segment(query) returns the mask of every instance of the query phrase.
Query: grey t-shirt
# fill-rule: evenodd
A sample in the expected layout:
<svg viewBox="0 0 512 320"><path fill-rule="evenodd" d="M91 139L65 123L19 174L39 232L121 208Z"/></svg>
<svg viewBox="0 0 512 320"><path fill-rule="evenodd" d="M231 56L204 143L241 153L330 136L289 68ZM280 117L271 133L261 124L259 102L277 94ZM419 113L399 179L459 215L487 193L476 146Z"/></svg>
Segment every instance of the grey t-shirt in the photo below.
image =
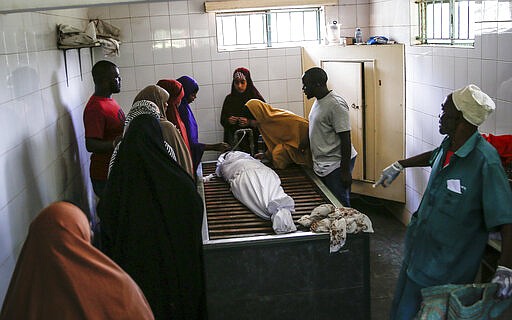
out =
<svg viewBox="0 0 512 320"><path fill-rule="evenodd" d="M321 99L315 101L309 115L309 136L313 162L313 168L316 174L323 177L327 175L339 167L341 162L341 140L339 136L340 132L351 131L349 109L345 100L333 91ZM351 149L351 158L355 157L357 153L352 144Z"/></svg>

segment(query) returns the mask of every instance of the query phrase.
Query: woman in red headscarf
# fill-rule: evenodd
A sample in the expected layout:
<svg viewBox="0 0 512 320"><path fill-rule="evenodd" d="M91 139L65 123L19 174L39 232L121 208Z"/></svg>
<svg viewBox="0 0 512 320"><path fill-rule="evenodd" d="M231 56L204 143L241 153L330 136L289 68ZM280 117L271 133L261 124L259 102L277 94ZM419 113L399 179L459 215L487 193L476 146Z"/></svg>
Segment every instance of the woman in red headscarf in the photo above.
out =
<svg viewBox="0 0 512 320"><path fill-rule="evenodd" d="M167 120L168 120L176 126L180 132L190 152L190 143L189 143L185 125L181 119L178 111L178 107L180 104L184 96L184 92L182 84L176 80L161 79L156 84L166 90L169 94L168 105L166 113Z"/></svg>
<svg viewBox="0 0 512 320"><path fill-rule="evenodd" d="M241 67L234 70L231 89L231 93L227 95L224 101L220 120L221 124L224 128L224 142L225 142L233 146L235 138L235 130L249 128L245 105L248 100L255 99L265 101L254 85L249 71L248 69ZM248 153L255 152L255 150L250 150L250 140L243 140L240 145L240 149ZM253 138L253 145L256 146L259 134L258 128L252 128Z"/></svg>

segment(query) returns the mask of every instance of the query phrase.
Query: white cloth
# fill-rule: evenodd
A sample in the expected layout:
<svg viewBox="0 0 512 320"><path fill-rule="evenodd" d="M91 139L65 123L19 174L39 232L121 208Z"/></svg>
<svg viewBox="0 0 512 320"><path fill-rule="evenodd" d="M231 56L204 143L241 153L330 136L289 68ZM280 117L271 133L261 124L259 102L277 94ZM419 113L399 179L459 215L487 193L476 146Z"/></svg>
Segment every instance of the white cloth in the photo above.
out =
<svg viewBox="0 0 512 320"><path fill-rule="evenodd" d="M230 185L233 195L254 213L264 219L272 221L273 229L277 234L293 232L297 230L291 214L294 210L294 200L284 192L279 176L270 168L251 156L247 153L239 151L231 151L220 155L217 161L216 175L225 179Z"/></svg>
<svg viewBox="0 0 512 320"><path fill-rule="evenodd" d="M310 215L303 215L297 222L303 226L309 228L313 232L329 232L330 236L330 253L338 252L342 248L346 241L346 237L347 233L353 233L366 232L373 233L372 223L368 216L352 208L337 208L331 204L323 204L313 209Z"/></svg>
<svg viewBox="0 0 512 320"><path fill-rule="evenodd" d="M495 102L477 86L473 84L471 84L463 88L455 90L452 94L452 98L456 109L462 112L464 118L470 123L476 126L478 126L483 123L490 113L492 113L495 109Z"/></svg>
<svg viewBox="0 0 512 320"><path fill-rule="evenodd" d="M322 177L327 175L339 167L341 162L341 141L339 133L351 130L349 109L345 100L333 91L321 99L315 101L309 115L309 135L313 164L313 169L317 175ZM358 155L352 144L351 149L351 159Z"/></svg>

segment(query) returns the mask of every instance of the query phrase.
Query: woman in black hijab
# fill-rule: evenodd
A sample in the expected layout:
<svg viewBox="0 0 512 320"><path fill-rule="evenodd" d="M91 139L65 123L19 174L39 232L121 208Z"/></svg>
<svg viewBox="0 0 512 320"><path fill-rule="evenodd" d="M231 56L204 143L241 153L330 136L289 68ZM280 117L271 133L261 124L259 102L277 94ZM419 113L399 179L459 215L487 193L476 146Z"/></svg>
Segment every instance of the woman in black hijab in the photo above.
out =
<svg viewBox="0 0 512 320"><path fill-rule="evenodd" d="M110 171L105 193L98 205L98 213L102 222L102 237L105 253L121 266L136 282L144 293L157 319L206 319L206 304L204 284L201 230L203 210L203 204L191 177L172 157L173 150L164 141L159 123L159 108L149 100L136 101L127 117L123 138L112 158Z"/></svg>
<svg viewBox="0 0 512 320"><path fill-rule="evenodd" d="M231 93L225 97L222 109L220 121L224 129L224 141L234 147L235 143L234 133L239 129L252 129L253 137L253 146L257 146L257 142L259 134L258 128L249 128L249 120L254 119L248 111L245 105L249 100L254 99L265 101L255 86L251 78L250 71L245 68L241 67L234 70L231 89ZM256 150L250 150L250 142L247 135L240 144L239 149L248 153L256 153Z"/></svg>

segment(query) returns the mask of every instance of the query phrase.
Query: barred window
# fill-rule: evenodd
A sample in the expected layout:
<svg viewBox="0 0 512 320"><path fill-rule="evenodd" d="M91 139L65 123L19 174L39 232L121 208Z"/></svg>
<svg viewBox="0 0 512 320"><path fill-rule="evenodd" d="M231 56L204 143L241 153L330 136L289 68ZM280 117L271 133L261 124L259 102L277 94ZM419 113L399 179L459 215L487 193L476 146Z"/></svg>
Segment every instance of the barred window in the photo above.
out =
<svg viewBox="0 0 512 320"><path fill-rule="evenodd" d="M260 10L262 11L216 13L216 21L218 45L219 51L224 51L242 49L276 47L287 47L311 44L318 44L321 40L321 13L322 9L318 7L312 8L288 9Z"/></svg>
<svg viewBox="0 0 512 320"><path fill-rule="evenodd" d="M418 16L419 34L416 39L422 44L466 45L473 45L475 36L475 11L476 9L475 0L419 0L416 2L418 9Z"/></svg>

